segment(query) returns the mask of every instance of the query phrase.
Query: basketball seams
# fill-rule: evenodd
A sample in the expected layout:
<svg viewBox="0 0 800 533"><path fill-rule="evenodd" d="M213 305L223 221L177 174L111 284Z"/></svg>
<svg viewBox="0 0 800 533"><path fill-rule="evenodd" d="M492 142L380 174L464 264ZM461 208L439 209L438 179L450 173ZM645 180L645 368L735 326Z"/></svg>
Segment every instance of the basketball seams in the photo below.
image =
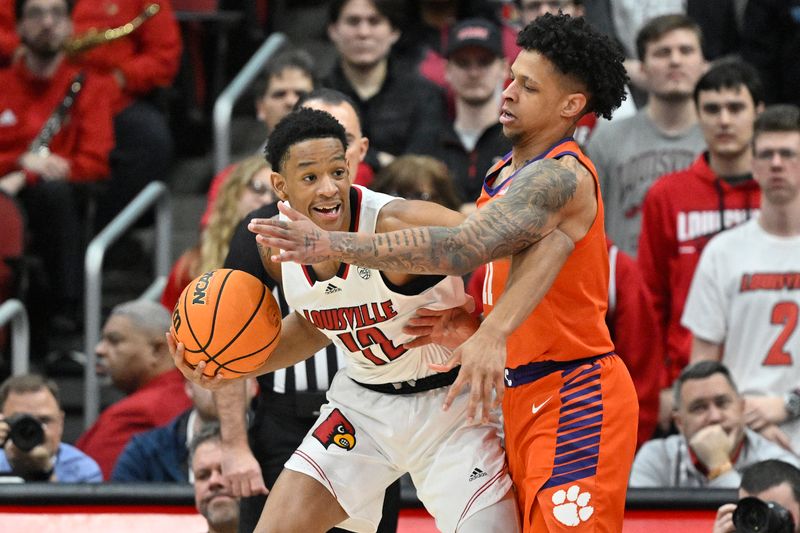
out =
<svg viewBox="0 0 800 533"><path fill-rule="evenodd" d="M261 281L246 272L232 269L218 269L202 275L217 274L204 289L206 302L198 301L198 278L188 285L181 297L185 328L188 332L188 340L196 346L185 348L187 364L193 368L201 361L206 361L205 375L214 376L221 370L231 374L245 374L253 371L264 362L274 350L282 330L279 307L271 293ZM214 339L225 341L237 326L239 330L221 348L213 350L213 356L209 349L215 344ZM202 345L198 337L206 331L210 332L208 338ZM212 298L216 298L211 309L205 304ZM260 295L256 297L256 284L261 288ZM244 314L247 308L252 310L249 315ZM222 302L223 291L228 298ZM247 302L240 300L239 295ZM247 354L239 355L246 350Z"/></svg>
<svg viewBox="0 0 800 533"><path fill-rule="evenodd" d="M259 349L251 353L232 359L221 364L217 363L218 368L215 372L215 374L221 370L230 371L239 374L246 374L253 371L254 369L243 371L233 369L228 367L229 364L254 356L267 349L279 339L282 327L282 325L276 332L273 338L265 345Z"/></svg>
<svg viewBox="0 0 800 533"><path fill-rule="evenodd" d="M229 278L233 274L234 270L229 270L224 277L216 294L216 299L211 319L211 328L209 333L209 337L206 344L201 349L205 352L211 344L214 336L217 320L217 316L225 287ZM206 352L207 357L211 356Z"/></svg>

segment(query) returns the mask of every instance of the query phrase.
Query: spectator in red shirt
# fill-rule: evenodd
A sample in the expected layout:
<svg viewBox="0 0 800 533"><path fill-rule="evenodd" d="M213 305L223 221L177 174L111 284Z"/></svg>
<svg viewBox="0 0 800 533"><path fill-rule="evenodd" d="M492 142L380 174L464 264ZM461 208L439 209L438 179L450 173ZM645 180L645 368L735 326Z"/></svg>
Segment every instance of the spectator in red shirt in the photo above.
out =
<svg viewBox="0 0 800 533"><path fill-rule="evenodd" d="M103 328L102 337L96 348L104 373L108 373L115 386L128 395L105 409L95 423L76 442L77 447L95 459L100 466L105 479L109 479L118 456L133 435L165 424L192 405L184 389L184 379L175 367L166 344L165 332L170 328L171 317L169 312L158 303L142 300L122 303L113 309Z"/></svg>
<svg viewBox="0 0 800 533"><path fill-rule="evenodd" d="M680 322L689 287L702 251L713 235L755 216L760 204L760 191L751 174L753 122L763 106L763 88L757 71L751 66L740 61L727 60L716 64L698 82L694 91L694 99L702 132L708 147L687 169L663 176L656 181L644 199L638 259L642 274L653 298L654 309L664 333L661 341L667 370L662 387L669 387L689 360L691 345L691 333ZM668 426L671 409L670 394L666 390L662 397L661 420L664 430Z"/></svg>
<svg viewBox="0 0 800 533"><path fill-rule="evenodd" d="M65 0L17 0L15 5L18 34L24 46L17 60L10 68L0 71L0 159L0 190L18 198L27 215L31 239L29 251L41 257L48 279L49 292L47 305L40 308L55 316L72 312L79 300L82 277L81 228L82 217L76 202L76 184L101 181L109 175L109 154L114 144L110 95L114 83L100 74L86 72L80 90L56 127L45 129L45 123L64 102L80 71L78 67L66 61L61 47L71 37L70 3ZM39 135L44 130L52 132L46 140ZM39 137L41 147L32 147L33 141Z"/></svg>
<svg viewBox="0 0 800 533"><path fill-rule="evenodd" d="M114 77L117 87L114 105L114 125L116 145L111 157L113 171L111 185L98 204L97 224L100 229L117 214L149 181L165 179L173 158L173 140L165 117L154 101L158 101L158 91L171 85L178 71L182 49L182 43L179 29L170 0L76 0L73 15L76 36L80 36L93 29L100 31L125 25L143 14L149 5L158 4L160 10L127 36L76 53L72 60L80 65Z"/></svg>
<svg viewBox="0 0 800 533"><path fill-rule="evenodd" d="M19 37L16 32L15 26L14 5L11 1L0 3L0 67L7 66L11 61L15 52L19 46Z"/></svg>

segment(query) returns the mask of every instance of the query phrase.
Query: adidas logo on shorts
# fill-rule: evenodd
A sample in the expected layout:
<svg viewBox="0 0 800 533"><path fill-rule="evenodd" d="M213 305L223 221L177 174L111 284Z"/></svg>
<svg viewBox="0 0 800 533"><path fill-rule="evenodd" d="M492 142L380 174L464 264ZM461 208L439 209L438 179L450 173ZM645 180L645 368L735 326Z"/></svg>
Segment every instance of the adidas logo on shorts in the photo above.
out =
<svg viewBox="0 0 800 533"><path fill-rule="evenodd" d="M482 477L484 477L488 475L487 473L476 467L477 468L474 468L469 478L469 482L471 482Z"/></svg>
<svg viewBox="0 0 800 533"><path fill-rule="evenodd" d="M329 294L337 293L342 291L343 290L331 283L329 283L325 290L324 294L328 295Z"/></svg>

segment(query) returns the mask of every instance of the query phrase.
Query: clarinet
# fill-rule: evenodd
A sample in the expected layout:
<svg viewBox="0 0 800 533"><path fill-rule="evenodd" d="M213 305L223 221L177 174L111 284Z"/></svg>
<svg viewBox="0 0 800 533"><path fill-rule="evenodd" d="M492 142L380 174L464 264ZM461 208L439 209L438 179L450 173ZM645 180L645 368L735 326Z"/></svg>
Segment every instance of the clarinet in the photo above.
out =
<svg viewBox="0 0 800 533"><path fill-rule="evenodd" d="M38 155L45 156L50 155L49 145L53 138L60 130L69 111L83 87L85 77L85 73L81 71L75 77L70 84L64 98L53 112L48 118L40 131L29 146L28 151Z"/></svg>

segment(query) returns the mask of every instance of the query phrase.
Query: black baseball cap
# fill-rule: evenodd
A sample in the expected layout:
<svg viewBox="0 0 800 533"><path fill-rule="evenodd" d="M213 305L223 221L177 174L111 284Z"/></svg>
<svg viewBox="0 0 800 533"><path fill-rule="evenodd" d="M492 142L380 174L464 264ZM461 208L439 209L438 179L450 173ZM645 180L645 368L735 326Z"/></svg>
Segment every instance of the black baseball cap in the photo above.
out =
<svg viewBox="0 0 800 533"><path fill-rule="evenodd" d="M486 49L498 57L503 57L503 51L500 31L497 25L486 19L482 18L470 18L459 22L450 30L445 56L449 57L457 51L470 46L474 46Z"/></svg>

